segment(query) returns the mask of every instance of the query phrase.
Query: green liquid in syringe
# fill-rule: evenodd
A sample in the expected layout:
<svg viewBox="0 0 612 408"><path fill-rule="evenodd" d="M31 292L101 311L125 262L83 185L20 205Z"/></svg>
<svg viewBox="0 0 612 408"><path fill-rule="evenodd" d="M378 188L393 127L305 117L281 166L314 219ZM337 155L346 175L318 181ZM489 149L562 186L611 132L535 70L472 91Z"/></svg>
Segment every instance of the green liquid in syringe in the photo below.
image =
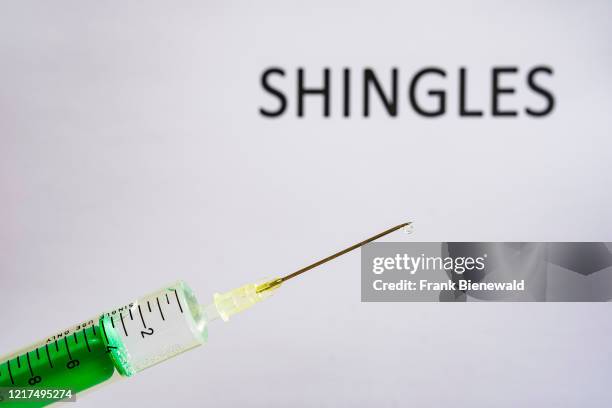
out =
<svg viewBox="0 0 612 408"><path fill-rule="evenodd" d="M103 340L103 334L98 326L91 326L73 333L0 364L0 387L20 387L43 390L54 389L70 389L74 393L80 392L103 382L112 377L115 369L112 359ZM10 399L6 388L2 393L0 407L40 407L48 405L58 400Z"/></svg>

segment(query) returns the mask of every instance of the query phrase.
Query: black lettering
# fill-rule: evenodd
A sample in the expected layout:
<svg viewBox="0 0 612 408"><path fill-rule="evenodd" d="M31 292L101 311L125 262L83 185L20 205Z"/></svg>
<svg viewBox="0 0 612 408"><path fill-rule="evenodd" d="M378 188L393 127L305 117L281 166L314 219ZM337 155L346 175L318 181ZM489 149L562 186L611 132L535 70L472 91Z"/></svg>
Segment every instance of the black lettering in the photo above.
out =
<svg viewBox="0 0 612 408"><path fill-rule="evenodd" d="M553 110L555 105L555 101L554 97L551 92L543 88L535 83L535 77L537 73L542 72L546 73L552 76L553 72L552 68L545 66L536 66L529 72L527 80L528 86L535 92L541 95L546 99L547 103L546 107L542 110L538 111L527 107L524 111L529 115L539 117L548 115Z"/></svg>
<svg viewBox="0 0 612 408"><path fill-rule="evenodd" d="M482 110L468 110L466 102L466 69L462 66L459 71L459 112L460 116L482 116L483 114Z"/></svg>
<svg viewBox="0 0 612 408"><path fill-rule="evenodd" d="M373 70L371 69L364 69L364 76L363 88L364 96L364 108L363 112L365 117L369 117L370 95L369 91L370 87L369 85L373 84L376 90L388 113L393 117L397 116L398 109L397 108L397 68L393 68L391 72L392 76L391 83L391 96L390 101L386 96Z"/></svg>
<svg viewBox="0 0 612 408"><path fill-rule="evenodd" d="M261 84L263 88L271 94L277 97L279 101L279 106L277 110L267 110L263 108L260 108L259 111L263 116L270 117L275 117L279 116L283 114L287 106L287 100L285 96L282 92L275 88L271 86L268 82L268 77L273 74L284 76L285 74L284 70L277 68L269 68L264 71L261 77Z"/></svg>
<svg viewBox="0 0 612 408"><path fill-rule="evenodd" d="M417 100L416 93L417 84L421 77L427 74L436 74L443 77L446 77L446 72L441 69L433 67L429 67L418 71L411 81L409 91L409 98L413 109L419 114L426 117L436 117L444 114L446 109L446 95L444 90L429 90L427 95L437 96L439 101L438 109L434 110L424 110L419 104Z"/></svg>
<svg viewBox="0 0 612 408"><path fill-rule="evenodd" d="M344 67L343 74L343 117L350 117L350 69Z"/></svg>
<svg viewBox="0 0 612 408"><path fill-rule="evenodd" d="M326 67L323 71L323 79L324 83L322 88L306 88L304 84L304 69L299 67L298 72L297 97L297 113L298 117L303 117L304 113L304 96L309 95L322 95L324 99L323 114L327 118L330 114L330 69Z"/></svg>
<svg viewBox="0 0 612 408"><path fill-rule="evenodd" d="M509 73L517 73L518 69L515 67L494 67L492 71L492 116L517 116L518 112L514 110L501 110L499 107L499 96L502 94L513 94L516 90L513 88L501 88L499 84L499 78L500 74Z"/></svg>

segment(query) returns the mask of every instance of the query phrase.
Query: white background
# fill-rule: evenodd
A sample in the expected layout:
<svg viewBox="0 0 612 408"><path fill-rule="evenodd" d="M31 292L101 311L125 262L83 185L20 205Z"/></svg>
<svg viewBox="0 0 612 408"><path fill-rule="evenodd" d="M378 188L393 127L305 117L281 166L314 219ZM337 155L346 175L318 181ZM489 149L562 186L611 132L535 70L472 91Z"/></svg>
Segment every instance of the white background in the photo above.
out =
<svg viewBox="0 0 612 408"><path fill-rule="evenodd" d="M365 237L408 219L416 222L413 236L396 234L389 240L444 241L612 241L611 102L610 2L586 2L348 2L157 2L7 1L0 6L0 286L2 304L0 352L7 353L50 333L182 277L206 303L213 293L291 271ZM143 405L154 406L359 406L609 406L612 400L610 344L612 321L608 304L360 304L359 253L354 253L286 285L274 298L226 324L211 326L209 345L82 398L79 407ZM295 68L303 65L315 84L321 68L375 68L383 80L392 66L400 68L400 115L390 119L376 103L373 118L320 118L320 103L307 104L307 118L297 120L293 103L282 119L266 120L258 114L259 107L275 104L260 87L259 76L266 67L278 65L288 70L286 90L295 87ZM552 65L556 74L545 83L556 96L556 110L547 118L467 119L457 117L457 68L468 67L470 106L489 108L490 68L495 65L518 65L517 94L503 101L520 109L532 99L524 83L524 69L541 64ZM430 120L416 116L407 105L407 77L428 64L447 69L448 112L444 117Z"/></svg>

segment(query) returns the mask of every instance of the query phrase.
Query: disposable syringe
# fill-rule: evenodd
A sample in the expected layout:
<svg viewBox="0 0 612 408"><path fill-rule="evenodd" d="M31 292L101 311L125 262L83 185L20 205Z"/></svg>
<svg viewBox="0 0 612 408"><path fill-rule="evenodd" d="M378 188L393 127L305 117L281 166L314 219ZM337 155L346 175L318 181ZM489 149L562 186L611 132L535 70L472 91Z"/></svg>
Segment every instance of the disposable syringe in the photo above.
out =
<svg viewBox="0 0 612 408"><path fill-rule="evenodd" d="M71 396L65 391L75 394L108 383L114 379L131 376L145 369L205 343L208 336L208 325L216 319L229 320L231 316L249 308L272 295L284 282L335 258L410 224L406 223L389 229L286 276L242 286L228 292L215 294L211 303L207 305L200 305L186 282L180 281L117 308L81 322L0 359L0 407L40 407L56 402L58 398ZM60 390L56 393L49 393L50 390ZM42 391L34 394L32 390Z"/></svg>

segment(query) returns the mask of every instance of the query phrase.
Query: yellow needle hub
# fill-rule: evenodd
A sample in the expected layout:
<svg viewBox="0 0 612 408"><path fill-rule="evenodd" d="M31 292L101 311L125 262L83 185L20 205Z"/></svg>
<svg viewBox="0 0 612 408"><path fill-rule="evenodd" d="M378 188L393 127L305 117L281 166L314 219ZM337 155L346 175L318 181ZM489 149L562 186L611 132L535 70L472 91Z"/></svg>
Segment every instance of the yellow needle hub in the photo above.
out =
<svg viewBox="0 0 612 408"><path fill-rule="evenodd" d="M272 280L261 283L251 283L221 294L217 293L214 296L214 303L219 314L224 321L228 321L231 316L249 308L261 301L271 296L275 290L283 283L280 277Z"/></svg>

